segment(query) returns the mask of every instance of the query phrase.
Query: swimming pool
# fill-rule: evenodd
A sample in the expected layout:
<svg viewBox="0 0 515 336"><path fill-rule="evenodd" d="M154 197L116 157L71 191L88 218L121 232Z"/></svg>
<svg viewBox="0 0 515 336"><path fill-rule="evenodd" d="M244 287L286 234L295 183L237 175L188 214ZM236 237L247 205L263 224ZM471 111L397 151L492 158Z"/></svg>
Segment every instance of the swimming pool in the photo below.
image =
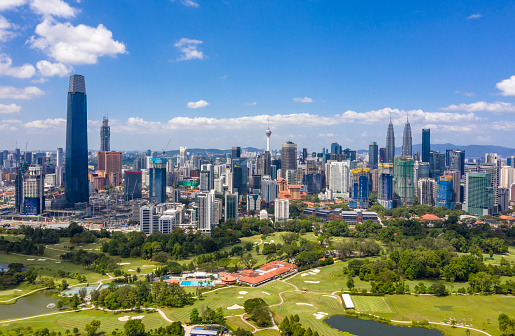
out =
<svg viewBox="0 0 515 336"><path fill-rule="evenodd" d="M191 280L189 281L181 281L181 286L213 286L213 283L215 282L208 280Z"/></svg>

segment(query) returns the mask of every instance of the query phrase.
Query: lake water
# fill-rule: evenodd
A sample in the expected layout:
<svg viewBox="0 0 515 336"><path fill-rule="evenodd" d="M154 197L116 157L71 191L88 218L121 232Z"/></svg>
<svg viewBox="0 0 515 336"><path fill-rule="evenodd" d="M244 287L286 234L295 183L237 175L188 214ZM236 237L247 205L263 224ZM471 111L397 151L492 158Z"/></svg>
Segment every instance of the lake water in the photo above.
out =
<svg viewBox="0 0 515 336"><path fill-rule="evenodd" d="M55 304L58 300L52 296L53 292L52 290L43 290L21 298L14 304L4 305L0 305L0 320L6 320L26 317L54 312L58 309Z"/></svg>
<svg viewBox="0 0 515 336"><path fill-rule="evenodd" d="M347 317L343 315L334 315L324 321L330 326L330 327L359 336L372 336L376 335L385 336L443 336L443 333L437 330L393 325L384 324L371 320L367 320L351 317Z"/></svg>

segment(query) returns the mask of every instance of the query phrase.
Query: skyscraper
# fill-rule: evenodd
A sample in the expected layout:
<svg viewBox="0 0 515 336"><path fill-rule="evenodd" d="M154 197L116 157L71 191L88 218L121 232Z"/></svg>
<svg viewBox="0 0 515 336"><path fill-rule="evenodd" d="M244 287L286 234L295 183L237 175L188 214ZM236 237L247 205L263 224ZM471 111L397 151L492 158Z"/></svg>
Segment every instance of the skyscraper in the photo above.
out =
<svg viewBox="0 0 515 336"><path fill-rule="evenodd" d="M122 152L112 151L98 151L98 171L103 171L106 179L106 185L115 187L121 184L122 178Z"/></svg>
<svg viewBox="0 0 515 336"><path fill-rule="evenodd" d="M286 178L288 170L297 170L297 145L290 141L288 141L282 145L281 162L281 177Z"/></svg>
<svg viewBox="0 0 515 336"><path fill-rule="evenodd" d="M204 233L210 233L213 231L215 223L215 203L214 205L215 198L215 194L213 189L209 192L202 192L197 195L198 207L198 215L197 230L198 230Z"/></svg>
<svg viewBox="0 0 515 336"><path fill-rule="evenodd" d="M240 158L241 156L241 147L232 147L232 159Z"/></svg>
<svg viewBox="0 0 515 336"><path fill-rule="evenodd" d="M225 221L232 219L236 222L238 219L239 210L238 212L239 198L238 193L230 194L232 193L226 193L225 196Z"/></svg>
<svg viewBox="0 0 515 336"><path fill-rule="evenodd" d="M403 134L403 138L402 155L412 157L412 140L411 127L408 118L407 118Z"/></svg>
<svg viewBox="0 0 515 336"><path fill-rule="evenodd" d="M125 171L124 176L124 197L126 201L137 199L142 199L142 171Z"/></svg>
<svg viewBox="0 0 515 336"><path fill-rule="evenodd" d="M393 163L380 163L378 169L378 203L386 209L393 209Z"/></svg>
<svg viewBox="0 0 515 336"><path fill-rule="evenodd" d="M430 129L422 129L422 162L430 162Z"/></svg>
<svg viewBox="0 0 515 336"><path fill-rule="evenodd" d="M437 184L435 180L430 178L420 178L417 184L418 190L417 195L418 193L418 198L419 204L424 205L436 205L437 188Z"/></svg>
<svg viewBox="0 0 515 336"><path fill-rule="evenodd" d="M150 158L149 163L150 164L149 171L149 202L154 203L162 203L166 202L166 158Z"/></svg>
<svg viewBox="0 0 515 336"><path fill-rule="evenodd" d="M407 156L400 156L395 158L394 169L394 192L395 196L399 198L402 206L411 205L414 200L414 162L412 158Z"/></svg>
<svg viewBox="0 0 515 336"><path fill-rule="evenodd" d="M87 100L84 75L71 75L69 85L67 108L66 149L65 176L66 174L65 189L65 197L69 204L81 203L89 201L88 162L87 122Z"/></svg>
<svg viewBox="0 0 515 336"><path fill-rule="evenodd" d="M390 122L388 126L387 136L386 141L386 149L387 161L385 162L392 163L394 162L395 152L395 143L394 130L392 122L390 116Z"/></svg>
<svg viewBox="0 0 515 336"><path fill-rule="evenodd" d="M101 145L100 147L100 151L110 151L110 128L108 124L108 118L104 116L102 123L102 125L100 131L100 141Z"/></svg>
<svg viewBox="0 0 515 336"><path fill-rule="evenodd" d="M492 179L490 174L486 173L466 172L466 182L465 201L464 210L474 215L480 216L492 214L494 205L494 195L491 181Z"/></svg>
<svg viewBox="0 0 515 336"><path fill-rule="evenodd" d="M369 146L369 163L370 169L377 169L378 167L378 146L376 142L371 142Z"/></svg>

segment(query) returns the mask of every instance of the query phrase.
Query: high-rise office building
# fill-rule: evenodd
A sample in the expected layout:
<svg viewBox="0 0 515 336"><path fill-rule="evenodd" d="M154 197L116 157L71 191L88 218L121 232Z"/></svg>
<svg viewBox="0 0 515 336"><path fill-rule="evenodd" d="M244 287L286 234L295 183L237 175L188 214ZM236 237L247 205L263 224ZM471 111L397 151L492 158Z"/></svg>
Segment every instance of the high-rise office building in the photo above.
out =
<svg viewBox="0 0 515 336"><path fill-rule="evenodd" d="M395 158L394 169L394 193L395 197L399 199L401 205L404 206L411 205L414 200L414 162L412 158L408 156L400 156Z"/></svg>
<svg viewBox="0 0 515 336"><path fill-rule="evenodd" d="M430 173L430 177L435 179L443 174L445 170L445 154L434 151L430 151L430 161L429 165Z"/></svg>
<svg viewBox="0 0 515 336"><path fill-rule="evenodd" d="M231 157L232 159L236 159L241 157L241 148L239 147L232 147L232 153Z"/></svg>
<svg viewBox="0 0 515 336"><path fill-rule="evenodd" d="M166 192L166 158L150 158L149 163L149 202L154 203L165 203L167 199Z"/></svg>
<svg viewBox="0 0 515 336"><path fill-rule="evenodd" d="M264 202L268 205L270 205L270 203L274 202L277 197L278 193L278 187L277 182L270 177L271 176L266 176L266 175L262 177L261 184L261 197L263 201Z"/></svg>
<svg viewBox="0 0 515 336"><path fill-rule="evenodd" d="M454 208L455 200L456 198L454 194L454 184L453 175L446 174L437 178L437 193L436 206L443 206L449 209Z"/></svg>
<svg viewBox="0 0 515 336"><path fill-rule="evenodd" d="M390 163L394 163L395 151L395 143L394 130L392 122L390 116L390 121L388 126L386 142L386 150L387 160L386 162Z"/></svg>
<svg viewBox="0 0 515 336"><path fill-rule="evenodd" d="M494 195L491 182L492 180L491 175L487 173L467 172L466 176L465 199L464 210L474 215L481 216L486 215L490 215L493 213L494 201Z"/></svg>
<svg viewBox="0 0 515 336"><path fill-rule="evenodd" d="M459 171L463 177L464 173L465 175L465 151L463 150L458 150L452 151L452 150L446 152L447 165L449 168L449 170L455 171Z"/></svg>
<svg viewBox="0 0 515 336"><path fill-rule="evenodd" d="M41 166L30 166L28 175L23 175L23 184L22 188L23 204L23 214L37 215L41 214L45 208L44 183L44 175Z"/></svg>
<svg viewBox="0 0 515 336"><path fill-rule="evenodd" d="M437 189L437 185L435 180L430 178L422 178L418 180L418 192L417 192L419 204L424 205L429 205L434 206L436 203Z"/></svg>
<svg viewBox="0 0 515 336"><path fill-rule="evenodd" d="M384 147L379 149L379 162L382 163L388 163L388 158L386 148L385 149Z"/></svg>
<svg viewBox="0 0 515 336"><path fill-rule="evenodd" d="M369 177L370 171L368 168L362 169L363 168L352 169L351 180L351 199L349 202L349 206L356 208L363 209L368 208L368 201L369 181Z"/></svg>
<svg viewBox="0 0 515 336"><path fill-rule="evenodd" d="M66 144L65 181L65 195L67 202L71 205L78 203L89 202L88 162L87 120L87 100L84 75L73 75L70 77L68 94L67 109Z"/></svg>
<svg viewBox="0 0 515 336"><path fill-rule="evenodd" d="M292 170L297 171L297 145L290 141L288 141L282 145L281 162L281 177L285 179L287 175L287 171Z"/></svg>
<svg viewBox="0 0 515 336"><path fill-rule="evenodd" d="M275 202L274 207L274 211L275 221L277 222L281 222L285 221L289 219L289 200L287 199L276 199Z"/></svg>
<svg viewBox="0 0 515 336"><path fill-rule="evenodd" d="M430 129L422 129L422 162L430 162Z"/></svg>
<svg viewBox="0 0 515 336"><path fill-rule="evenodd" d="M197 230L198 230L204 233L210 233L214 230L215 220L215 193L213 189L209 192L202 192L197 194L198 212L197 217L198 215Z"/></svg>
<svg viewBox="0 0 515 336"><path fill-rule="evenodd" d="M340 146L337 142L333 142L331 145L331 154L342 154L342 146Z"/></svg>
<svg viewBox="0 0 515 336"><path fill-rule="evenodd" d="M239 200L238 193L226 193L225 196L225 221L232 219L236 222L238 220L239 214L238 208L239 206Z"/></svg>
<svg viewBox="0 0 515 336"><path fill-rule="evenodd" d="M155 231L159 231L159 217L156 213L155 207L151 206L143 206L139 208L140 219L139 217L140 225L140 231L141 231L148 235L152 234Z"/></svg>
<svg viewBox="0 0 515 336"><path fill-rule="evenodd" d="M402 154L403 156L412 157L413 153L412 152L412 137L411 128L408 118L406 121L403 134L403 139Z"/></svg>
<svg viewBox="0 0 515 336"><path fill-rule="evenodd" d="M331 189L333 193L338 194L343 194L343 198L348 198L349 193L350 177L350 161L344 161L340 162L329 162L329 189Z"/></svg>
<svg viewBox="0 0 515 336"><path fill-rule="evenodd" d="M261 202L262 200L260 194L250 194L248 195L247 196L247 212L253 211L258 212L261 210Z"/></svg>
<svg viewBox="0 0 515 336"><path fill-rule="evenodd" d="M101 171L105 173L106 185L115 187L121 184L122 176L122 152L112 151L98 151L98 171Z"/></svg>
<svg viewBox="0 0 515 336"><path fill-rule="evenodd" d="M256 170L257 174L262 176L271 174L271 157L270 152L267 151L257 156L257 168Z"/></svg>
<svg viewBox="0 0 515 336"><path fill-rule="evenodd" d="M108 124L108 118L104 116L102 123L100 131L100 151L110 151L110 127Z"/></svg>
<svg viewBox="0 0 515 336"><path fill-rule="evenodd" d="M378 167L378 203L386 209L393 209L393 163L380 163Z"/></svg>
<svg viewBox="0 0 515 336"><path fill-rule="evenodd" d="M511 167L515 168L515 156L508 156L506 160L506 165Z"/></svg>
<svg viewBox="0 0 515 336"><path fill-rule="evenodd" d="M126 201L137 199L142 199L142 171L125 171L124 176L124 197Z"/></svg>
<svg viewBox="0 0 515 336"><path fill-rule="evenodd" d="M371 142L369 146L369 165L370 169L377 169L378 167L378 146L376 142Z"/></svg>

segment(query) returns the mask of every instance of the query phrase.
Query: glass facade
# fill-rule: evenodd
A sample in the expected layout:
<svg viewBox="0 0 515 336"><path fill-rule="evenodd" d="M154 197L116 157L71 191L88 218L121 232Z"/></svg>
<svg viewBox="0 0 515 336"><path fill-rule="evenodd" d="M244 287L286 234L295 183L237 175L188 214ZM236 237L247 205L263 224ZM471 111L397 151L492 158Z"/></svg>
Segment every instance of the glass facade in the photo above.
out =
<svg viewBox="0 0 515 336"><path fill-rule="evenodd" d="M162 158L151 158L149 161L150 166L149 173L149 202L154 203L165 203L167 199L166 194L166 159Z"/></svg>
<svg viewBox="0 0 515 336"><path fill-rule="evenodd" d="M135 199L142 199L142 171L126 171L124 181L124 190L125 200L127 201Z"/></svg>
<svg viewBox="0 0 515 336"><path fill-rule="evenodd" d="M430 162L430 129L422 129L422 162Z"/></svg>
<svg viewBox="0 0 515 336"><path fill-rule="evenodd" d="M70 80L67 105L66 151L65 174L65 195L66 199L70 205L87 202L89 201L88 162L87 122L87 103L84 76L78 75L71 75Z"/></svg>
<svg viewBox="0 0 515 336"><path fill-rule="evenodd" d="M414 200L414 161L411 157L403 156L395 157L394 170L394 193L397 198L399 198L401 205L404 206L412 204Z"/></svg>
<svg viewBox="0 0 515 336"><path fill-rule="evenodd" d="M491 174L483 173L476 173L472 172L466 174L466 211L474 215L480 216L490 214L492 213L494 202L494 198L493 189L491 183Z"/></svg>

